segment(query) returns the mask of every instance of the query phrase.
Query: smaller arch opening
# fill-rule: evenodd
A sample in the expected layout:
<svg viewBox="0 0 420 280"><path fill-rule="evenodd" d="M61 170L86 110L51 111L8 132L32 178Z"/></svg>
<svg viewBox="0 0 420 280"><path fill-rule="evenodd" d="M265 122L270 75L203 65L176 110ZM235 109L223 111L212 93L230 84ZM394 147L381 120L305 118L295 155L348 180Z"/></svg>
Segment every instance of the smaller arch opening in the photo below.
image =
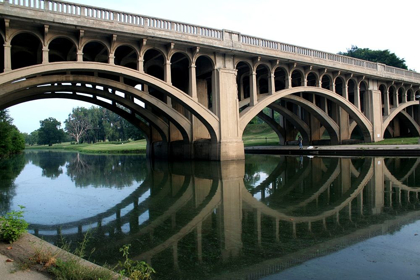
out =
<svg viewBox="0 0 420 280"><path fill-rule="evenodd" d="M292 87L304 86L303 85L303 76L301 72L297 70L294 70L292 73L291 77L292 83Z"/></svg>

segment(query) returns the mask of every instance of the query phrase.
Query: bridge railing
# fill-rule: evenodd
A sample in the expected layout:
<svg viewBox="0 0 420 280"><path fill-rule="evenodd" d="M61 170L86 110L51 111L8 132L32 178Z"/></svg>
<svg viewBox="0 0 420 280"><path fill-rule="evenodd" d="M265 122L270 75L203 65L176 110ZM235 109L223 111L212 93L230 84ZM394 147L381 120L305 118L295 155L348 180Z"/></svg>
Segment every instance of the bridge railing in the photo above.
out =
<svg viewBox="0 0 420 280"><path fill-rule="evenodd" d="M163 30L219 40L232 40L233 36L224 36L225 33L231 33L238 36L234 37L242 44L267 49L277 50L281 52L295 54L358 67L376 71L380 73L389 74L393 74L404 77L420 79L420 74L415 72L398 68L341 55L329 53L312 49L274 41L241 34L237 32L233 32L225 30L221 30L194 25L168 20L135 14L117 11L90 6L55 0L0 0L0 5L8 5L30 9L43 10L54 13L94 19L147 28Z"/></svg>
<svg viewBox="0 0 420 280"><path fill-rule="evenodd" d="M178 22L163 19L140 15L106 9L84 5L67 2L50 0L0 0L0 4L5 3L11 6L18 6L32 9L43 10L50 12L79 17L84 17L99 20L119 22L118 23L133 25L145 28L150 28L159 29L207 37L222 40L222 36L223 32L220 30L204 27Z"/></svg>

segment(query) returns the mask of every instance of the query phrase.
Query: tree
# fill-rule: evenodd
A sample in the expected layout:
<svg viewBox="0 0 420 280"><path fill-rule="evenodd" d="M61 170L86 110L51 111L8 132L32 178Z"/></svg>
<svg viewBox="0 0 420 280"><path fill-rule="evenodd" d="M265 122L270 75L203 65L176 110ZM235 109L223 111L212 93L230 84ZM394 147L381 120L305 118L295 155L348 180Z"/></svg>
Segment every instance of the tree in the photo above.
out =
<svg viewBox="0 0 420 280"><path fill-rule="evenodd" d="M40 121L40 127L38 131L38 144L43 145L47 144L51 146L55 143L61 143L65 136L64 130L60 128L61 126L61 122L60 122L54 118L50 117L50 118Z"/></svg>
<svg viewBox="0 0 420 280"><path fill-rule="evenodd" d="M405 63L405 59L399 57L393 53L388 50L371 50L368 48L359 48L353 45L350 49L347 49L347 52L339 52L339 54L369 61L381 63L392 66L404 69L409 69Z"/></svg>
<svg viewBox="0 0 420 280"><path fill-rule="evenodd" d="M8 110L0 110L0 157L5 156L11 154L19 153L21 151L25 148L25 142L24 137L14 125L12 124L13 120L9 115Z"/></svg>
<svg viewBox="0 0 420 280"><path fill-rule="evenodd" d="M79 143L83 136L88 130L92 128L92 126L89 119L89 112L87 108L81 107L75 107L77 108L73 108L72 112L65 121L65 129L69 135L73 137L76 141L78 143Z"/></svg>

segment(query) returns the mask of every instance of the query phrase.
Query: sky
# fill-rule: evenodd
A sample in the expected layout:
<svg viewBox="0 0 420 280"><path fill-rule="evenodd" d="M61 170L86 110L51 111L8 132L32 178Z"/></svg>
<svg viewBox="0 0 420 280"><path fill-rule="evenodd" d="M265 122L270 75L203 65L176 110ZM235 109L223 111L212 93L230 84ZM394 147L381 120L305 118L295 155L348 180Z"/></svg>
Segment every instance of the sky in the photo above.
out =
<svg viewBox="0 0 420 280"><path fill-rule="evenodd" d="M374 50L383 50L388 49L399 57L404 58L409 69L420 72L420 58L418 46L418 24L420 1L412 0L356 0L348 1L326 0L301 0L297 1L273 0L214 0L210 1L176 0L71 0L70 2L155 17L219 29L225 29L239 32L243 34L323 51L333 53L347 50L353 45ZM21 132L29 133L39 128L39 121L49 117L53 117L62 122L67 118L73 107L81 106L90 107L91 104L68 100L53 99L27 102L9 108L9 112L15 124Z"/></svg>

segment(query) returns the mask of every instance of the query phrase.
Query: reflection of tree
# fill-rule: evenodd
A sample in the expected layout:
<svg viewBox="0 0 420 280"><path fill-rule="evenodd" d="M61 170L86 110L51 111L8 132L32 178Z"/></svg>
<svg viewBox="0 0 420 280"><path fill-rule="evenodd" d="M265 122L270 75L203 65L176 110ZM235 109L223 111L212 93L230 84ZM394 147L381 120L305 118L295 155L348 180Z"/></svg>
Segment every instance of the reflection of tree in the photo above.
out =
<svg viewBox="0 0 420 280"><path fill-rule="evenodd" d="M42 168L42 176L47 177L53 179L58 178L63 172L62 168L68 160L71 155L70 153L63 153L51 151L40 151L36 152L27 152L27 158L32 161L33 164Z"/></svg>
<svg viewBox="0 0 420 280"><path fill-rule="evenodd" d="M142 170L146 165L146 158L138 156L116 155L111 156L107 155L87 155L77 154L67 163L67 174L78 187L85 187L91 185L95 187L113 187L122 188L131 185L135 181L140 181L144 180L146 173Z"/></svg>
<svg viewBox="0 0 420 280"><path fill-rule="evenodd" d="M16 186L14 183L15 178L18 176L23 169L25 165L25 156L22 154L20 154L9 158L9 159L5 160L0 160L0 215L4 215L6 213L10 210L10 203L15 195L15 190Z"/></svg>

